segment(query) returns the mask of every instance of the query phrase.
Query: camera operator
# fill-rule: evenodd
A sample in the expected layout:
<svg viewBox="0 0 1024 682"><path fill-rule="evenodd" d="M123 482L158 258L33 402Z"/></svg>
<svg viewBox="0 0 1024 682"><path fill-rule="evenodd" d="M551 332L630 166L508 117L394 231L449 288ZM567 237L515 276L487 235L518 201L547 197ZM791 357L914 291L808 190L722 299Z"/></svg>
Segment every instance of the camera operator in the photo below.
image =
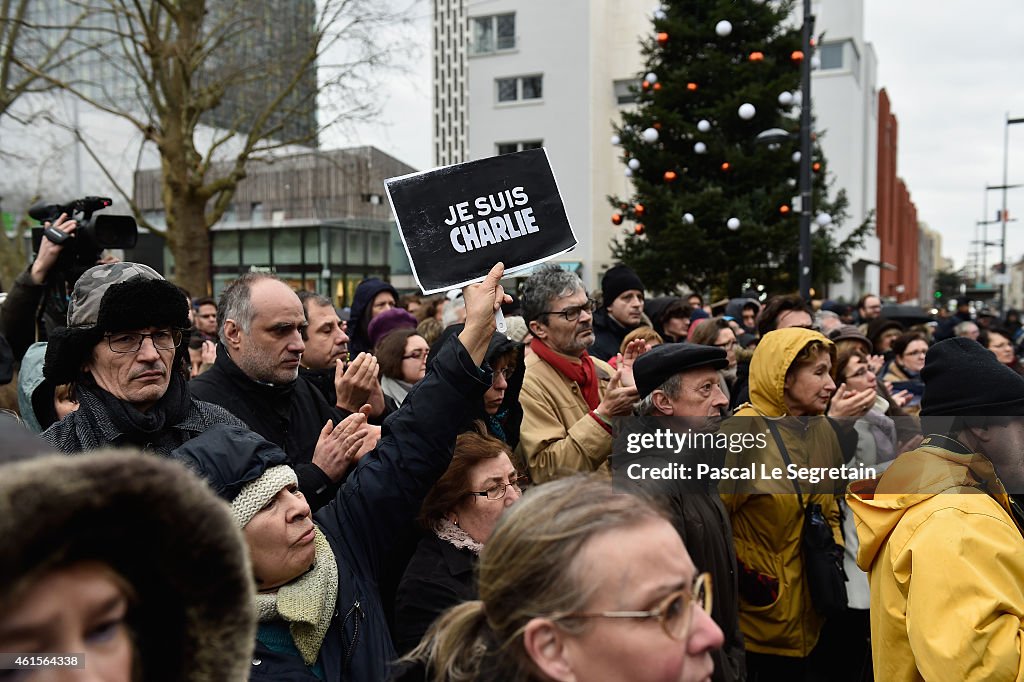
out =
<svg viewBox="0 0 1024 682"><path fill-rule="evenodd" d="M65 325L68 295L75 282L65 277L50 277L57 274L53 269L65 245L55 243L46 237L40 241L37 255L32 265L17 277L0 311L0 333L8 340L16 360L20 361L29 346L37 340L46 341L49 331L58 326ZM67 234L73 234L78 223L63 213L52 224L53 228ZM47 301L42 301L47 294Z"/></svg>

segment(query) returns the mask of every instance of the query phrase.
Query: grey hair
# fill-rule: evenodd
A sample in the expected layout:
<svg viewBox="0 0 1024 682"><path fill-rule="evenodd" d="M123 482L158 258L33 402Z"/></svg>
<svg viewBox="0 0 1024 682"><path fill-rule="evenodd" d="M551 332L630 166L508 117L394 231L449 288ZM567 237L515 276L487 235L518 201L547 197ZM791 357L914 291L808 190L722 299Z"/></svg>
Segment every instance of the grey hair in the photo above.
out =
<svg viewBox="0 0 1024 682"><path fill-rule="evenodd" d="M667 395L670 399L674 400L678 397L682 387L682 371L674 374L654 390L660 390ZM660 414L653 401L653 389L648 395L644 396L634 409L635 416L650 416Z"/></svg>
<svg viewBox="0 0 1024 682"><path fill-rule="evenodd" d="M585 289L582 281L575 273L569 272L556 265L547 265L530 275L523 283L521 290L521 304L523 316L527 323L539 319L543 313L555 299L570 296L580 289Z"/></svg>
<svg viewBox="0 0 1024 682"><path fill-rule="evenodd" d="M973 321L968 320L959 323L955 326L954 331L955 336L959 337L964 336L968 333L968 331L972 326L977 328L979 326Z"/></svg>
<svg viewBox="0 0 1024 682"><path fill-rule="evenodd" d="M309 305L314 304L320 307L333 307L332 301L326 297L318 293L306 290L303 290L296 293L303 306L304 313L308 322L309 314Z"/></svg>
<svg viewBox="0 0 1024 682"><path fill-rule="evenodd" d="M816 314L816 322L819 326L825 319L840 320L840 316L836 313L832 311L824 310L819 310Z"/></svg>
<svg viewBox="0 0 1024 682"><path fill-rule="evenodd" d="M448 301L442 312L442 325L446 328L457 323L457 312L466 308L466 302L464 297L461 293L456 297Z"/></svg>
<svg viewBox="0 0 1024 682"><path fill-rule="evenodd" d="M267 273L252 272L244 274L228 286L222 293L218 303L217 320L218 339L227 348L227 340L224 333L224 327L226 320L231 319L235 321L246 334L250 333L252 322L255 316L255 311L251 302L251 288L256 282L268 279L281 281L276 277Z"/></svg>

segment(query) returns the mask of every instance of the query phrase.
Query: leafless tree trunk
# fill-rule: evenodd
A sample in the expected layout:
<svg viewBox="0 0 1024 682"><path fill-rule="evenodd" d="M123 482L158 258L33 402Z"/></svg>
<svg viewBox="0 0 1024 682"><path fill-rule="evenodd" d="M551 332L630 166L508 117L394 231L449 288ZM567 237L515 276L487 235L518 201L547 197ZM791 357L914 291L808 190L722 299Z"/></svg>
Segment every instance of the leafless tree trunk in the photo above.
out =
<svg viewBox="0 0 1024 682"><path fill-rule="evenodd" d="M319 0L315 2L200 0L75 0L94 17L86 27L75 28L76 46L96 53L125 78L119 89L98 92L87 84L43 68L28 68L29 73L51 85L67 90L91 106L128 121L160 153L165 230L152 224L133 201L131 188L117 187L143 227L165 235L176 264L176 282L197 294L209 288L209 230L229 208L239 181L245 177L247 161L266 158L294 145L314 146L323 128L371 118L376 112L375 79L402 52L393 29L406 20L383 0ZM307 37L280 36L283 12L300 14L296 24L309 26ZM334 111L329 120L316 120L318 95L322 113L325 102ZM103 150L87 149L94 159L103 166Z"/></svg>

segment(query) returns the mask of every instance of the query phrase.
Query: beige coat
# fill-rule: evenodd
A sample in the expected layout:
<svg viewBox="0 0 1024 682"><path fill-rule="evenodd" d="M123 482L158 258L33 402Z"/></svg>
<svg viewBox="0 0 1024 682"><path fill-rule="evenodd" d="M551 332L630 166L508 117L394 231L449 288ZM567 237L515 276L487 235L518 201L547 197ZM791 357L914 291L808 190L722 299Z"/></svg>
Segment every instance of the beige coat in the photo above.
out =
<svg viewBox="0 0 1024 682"><path fill-rule="evenodd" d="M541 483L582 471L589 472L606 466L614 440L607 430L593 417L578 385L535 354L526 357L526 371L520 399L524 413L517 455L528 466L533 482ZM594 363L599 382L599 393L603 399L613 371L607 363L595 358Z"/></svg>

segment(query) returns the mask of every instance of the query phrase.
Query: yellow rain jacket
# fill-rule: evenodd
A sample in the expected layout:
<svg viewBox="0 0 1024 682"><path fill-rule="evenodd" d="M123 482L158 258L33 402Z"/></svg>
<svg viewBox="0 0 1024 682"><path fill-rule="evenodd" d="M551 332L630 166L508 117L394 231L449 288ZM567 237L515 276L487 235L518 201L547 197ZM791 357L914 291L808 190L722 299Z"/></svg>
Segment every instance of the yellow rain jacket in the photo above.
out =
<svg viewBox="0 0 1024 682"><path fill-rule="evenodd" d="M767 484L759 481L755 489L731 481L719 486L721 497L730 515L740 573L740 624L748 652L805 658L817 643L823 620L814 609L805 577L801 543L804 512L789 478ZM835 346L818 332L800 328L788 328L771 332L760 341L750 366L750 402L738 408L733 418L724 422L722 432L766 433L767 447L751 449L726 457L726 467L748 466L752 460L761 465L785 468L784 460L766 426L766 419L774 419L792 462L799 467L840 467L843 461L837 435L825 417L788 418L784 397L785 374L801 350L813 340L823 341L835 362ZM804 504L819 503L838 544L842 544L839 510L834 495L817 493L805 482L800 482Z"/></svg>
<svg viewBox="0 0 1024 682"><path fill-rule="evenodd" d="M917 450L901 455L877 481L858 481L850 485L847 499L855 517L860 546L856 563L868 573L871 593L870 619L875 679L895 682L926 680L930 682L1001 681L1024 680L1022 652L1024 623L1024 538L1011 510L1010 501L989 460L954 439L932 435Z"/></svg>

